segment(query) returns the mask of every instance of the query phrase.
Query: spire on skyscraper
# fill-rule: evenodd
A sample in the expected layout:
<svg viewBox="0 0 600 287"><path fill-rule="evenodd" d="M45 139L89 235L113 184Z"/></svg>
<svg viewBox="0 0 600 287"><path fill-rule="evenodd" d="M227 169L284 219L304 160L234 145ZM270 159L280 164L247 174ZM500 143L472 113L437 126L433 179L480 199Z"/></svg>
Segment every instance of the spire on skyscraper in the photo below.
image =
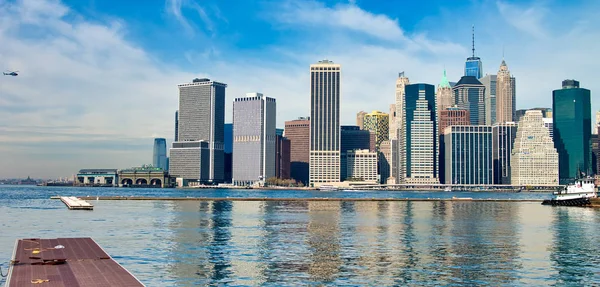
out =
<svg viewBox="0 0 600 287"><path fill-rule="evenodd" d="M474 37L474 25L472 25L472 56L474 59L475 55L475 46L474 42L475 44Z"/></svg>
<svg viewBox="0 0 600 287"><path fill-rule="evenodd" d="M442 79L440 83L440 87L445 88L449 88L452 86L449 83L448 79L447 78L446 71L444 68L443 75Z"/></svg>

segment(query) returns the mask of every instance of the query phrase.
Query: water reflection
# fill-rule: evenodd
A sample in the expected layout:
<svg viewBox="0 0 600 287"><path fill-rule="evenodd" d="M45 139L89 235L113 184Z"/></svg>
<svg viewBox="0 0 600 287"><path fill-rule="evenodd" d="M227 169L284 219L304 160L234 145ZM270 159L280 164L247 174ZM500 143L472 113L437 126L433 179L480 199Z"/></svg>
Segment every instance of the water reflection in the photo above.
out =
<svg viewBox="0 0 600 287"><path fill-rule="evenodd" d="M596 210L584 209L549 208L533 204L452 202L220 202L176 202L171 208L172 215L167 226L172 241L169 259L169 273L177 286L220 285L250 286L263 285L278 286L319 285L422 286L458 285L465 286L566 285L572 284L589 286L598 281L599 249L596 244L600 238L596 232L600 218Z"/></svg>
<svg viewBox="0 0 600 287"><path fill-rule="evenodd" d="M593 209L579 208L568 208L560 207L553 210L554 219L552 223L555 231L550 257L557 272L553 277L555 281L555 286L592 286L600 283L600 277L599 273L600 259L598 256L600 249L598 245L600 238L598 234L598 221L600 217L597 210Z"/></svg>

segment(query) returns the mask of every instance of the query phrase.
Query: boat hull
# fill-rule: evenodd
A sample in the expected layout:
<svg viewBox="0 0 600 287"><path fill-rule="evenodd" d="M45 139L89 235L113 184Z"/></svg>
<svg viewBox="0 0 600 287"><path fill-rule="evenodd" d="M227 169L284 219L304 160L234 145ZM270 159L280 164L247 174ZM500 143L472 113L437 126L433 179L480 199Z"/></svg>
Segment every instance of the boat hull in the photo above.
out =
<svg viewBox="0 0 600 287"><path fill-rule="evenodd" d="M591 205L591 203L590 198L576 198L572 199L562 199L558 200L556 199L544 200L541 205L562 206L587 206Z"/></svg>

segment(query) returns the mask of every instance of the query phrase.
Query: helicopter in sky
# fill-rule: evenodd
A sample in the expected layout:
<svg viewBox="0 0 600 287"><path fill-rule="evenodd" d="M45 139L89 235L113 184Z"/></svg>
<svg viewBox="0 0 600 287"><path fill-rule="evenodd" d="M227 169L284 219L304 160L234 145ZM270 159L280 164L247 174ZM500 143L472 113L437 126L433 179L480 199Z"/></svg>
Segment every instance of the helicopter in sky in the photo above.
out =
<svg viewBox="0 0 600 287"><path fill-rule="evenodd" d="M8 71L8 70L5 72L3 72L3 75L8 76L18 76L18 72L20 71Z"/></svg>

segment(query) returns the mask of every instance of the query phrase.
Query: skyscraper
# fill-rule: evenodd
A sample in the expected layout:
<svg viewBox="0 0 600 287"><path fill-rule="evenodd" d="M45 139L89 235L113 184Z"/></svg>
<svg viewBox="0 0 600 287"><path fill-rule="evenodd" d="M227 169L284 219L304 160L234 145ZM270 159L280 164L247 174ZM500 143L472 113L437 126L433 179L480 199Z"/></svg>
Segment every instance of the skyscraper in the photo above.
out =
<svg viewBox="0 0 600 287"><path fill-rule="evenodd" d="M438 149L437 122L435 93L435 89L433 85L425 84L412 84L405 87L403 130L403 134L401 135L404 139L406 155L401 163L406 182L411 183L439 183L438 174Z"/></svg>
<svg viewBox="0 0 600 287"><path fill-rule="evenodd" d="M310 66L311 78L311 99L310 150L309 179L311 183L340 182L340 80L341 66L325 59L317 63Z"/></svg>
<svg viewBox="0 0 600 287"><path fill-rule="evenodd" d="M579 171L588 174L591 170L591 118L591 92L587 89L580 88L578 81L572 80L563 80L561 89L553 91L553 115L554 143L559 155L559 177L562 185L579 177Z"/></svg>
<svg viewBox="0 0 600 287"><path fill-rule="evenodd" d="M453 88L456 104L459 108L468 110L470 114L470 121L471 125L485 125L486 115L484 99L485 87L479 80L472 76L463 76Z"/></svg>
<svg viewBox="0 0 600 287"><path fill-rule="evenodd" d="M340 176L341 180L345 180L347 176L346 154L348 151L368 149L371 152L375 152L375 140L376 138L374 133L367 130L362 130L357 126L340 126L341 141L340 148L341 153L340 170Z"/></svg>
<svg viewBox="0 0 600 287"><path fill-rule="evenodd" d="M388 123L389 129L389 134L388 138L391 139L395 139L396 137L396 108L395 104L390 104L389 109L389 125Z"/></svg>
<svg viewBox="0 0 600 287"><path fill-rule="evenodd" d="M492 125L497 122L496 110L497 100L496 92L497 84L497 75L487 75L480 79L480 82L485 86L484 99L484 104L486 113L485 122L486 125Z"/></svg>
<svg viewBox="0 0 600 287"><path fill-rule="evenodd" d="M356 116L356 125L359 126L361 130L363 129L364 119L364 117L367 113L363 111L359 111Z"/></svg>
<svg viewBox="0 0 600 287"><path fill-rule="evenodd" d="M438 156L439 176L440 182L445 182L445 151L444 132L446 127L456 125L469 125L470 123L469 112L466 110L460 109L456 107L451 107L444 110L438 112L439 116L438 117L439 122L438 125L438 135L439 141Z"/></svg>
<svg viewBox="0 0 600 287"><path fill-rule="evenodd" d="M276 138L276 177L280 179L290 179L291 177L290 173L291 167L290 157L291 155L291 144L290 140L283 136L277 135Z"/></svg>
<svg viewBox="0 0 600 287"><path fill-rule="evenodd" d="M513 122L513 117L515 114L514 98L513 87L513 81L511 77L510 72L504 60L502 60L497 76L496 85L496 120L498 123Z"/></svg>
<svg viewBox="0 0 600 287"><path fill-rule="evenodd" d="M167 170L167 160L166 143L166 139L162 138L155 138L154 140L153 157L153 166L165 170Z"/></svg>
<svg viewBox="0 0 600 287"><path fill-rule="evenodd" d="M405 160L405 150L404 121L405 115L404 111L405 99L405 88L410 82L408 77L406 77L404 72L400 72L396 81L395 99L396 117L396 138L391 138L392 160L392 175L395 179L396 183L403 183L405 178L405 172L403 163Z"/></svg>
<svg viewBox="0 0 600 287"><path fill-rule="evenodd" d="M558 185L559 177L559 163L558 154L550 137L547 129L544 125L541 111L537 110L531 110L526 112L523 118L519 122L513 149L511 163L511 185Z"/></svg>
<svg viewBox="0 0 600 287"><path fill-rule="evenodd" d="M452 88L447 78L446 74L446 70L444 70L442 79L437 89L436 98L436 110L439 112L444 110L447 108L454 106L455 102L453 98Z"/></svg>
<svg viewBox="0 0 600 287"><path fill-rule="evenodd" d="M475 56L474 25L472 28L472 56L468 58L467 59L465 65L465 71L464 76L472 76L476 78L476 79L480 79L482 76L482 63L480 58Z"/></svg>
<svg viewBox="0 0 600 287"><path fill-rule="evenodd" d="M292 178L305 184L308 184L309 176L309 163L310 131L310 121L308 117L302 117L295 120L285 122L285 129L284 133L286 138L290 139L290 174Z"/></svg>
<svg viewBox="0 0 600 287"><path fill-rule="evenodd" d="M446 184L493 185L492 137L492 126L451 126L446 128L444 137L446 158L445 163L445 178Z"/></svg>
<svg viewBox="0 0 600 287"><path fill-rule="evenodd" d="M390 172L391 168L390 164L391 154L391 143L388 139L380 144L380 148L378 154L378 172L380 176L380 182L385 184L390 176Z"/></svg>
<svg viewBox="0 0 600 287"><path fill-rule="evenodd" d="M233 151L233 123L225 123L224 126L224 182L231 183L232 181L232 173Z"/></svg>
<svg viewBox="0 0 600 287"><path fill-rule="evenodd" d="M224 178L224 127L225 105L225 94L226 84L210 80L205 78L201 79L196 78L190 83L178 85L179 91L178 134L178 141L184 144L173 143L170 162L172 174L176 177L184 177L188 179L198 180L205 171L208 176L205 180L209 182L222 182ZM199 174L190 178L196 172L186 171L186 167L194 166L195 171L197 165L201 170ZM204 158L200 161L200 153L203 148L208 148L208 161ZM209 165L200 165L206 161ZM197 149L193 153L189 149ZM202 140L206 144L199 144ZM195 144L188 142L197 142Z"/></svg>
<svg viewBox="0 0 600 287"><path fill-rule="evenodd" d="M517 131L517 125L513 122L505 122L503 123L497 123L492 126L493 141L492 145L494 168L494 184L511 184L511 153L513 149L513 146Z"/></svg>
<svg viewBox="0 0 600 287"><path fill-rule="evenodd" d="M375 134L375 144L376 150L379 150L380 143L389 139L389 115L385 113L378 111L372 111L372 112L364 115L363 122L363 128L361 129L367 130Z"/></svg>
<svg viewBox="0 0 600 287"><path fill-rule="evenodd" d="M233 134L234 138L233 147L233 183L237 185L252 185L258 181L267 179L276 176L276 99L264 96L260 93L247 93L246 97L236 98L233 105Z"/></svg>

